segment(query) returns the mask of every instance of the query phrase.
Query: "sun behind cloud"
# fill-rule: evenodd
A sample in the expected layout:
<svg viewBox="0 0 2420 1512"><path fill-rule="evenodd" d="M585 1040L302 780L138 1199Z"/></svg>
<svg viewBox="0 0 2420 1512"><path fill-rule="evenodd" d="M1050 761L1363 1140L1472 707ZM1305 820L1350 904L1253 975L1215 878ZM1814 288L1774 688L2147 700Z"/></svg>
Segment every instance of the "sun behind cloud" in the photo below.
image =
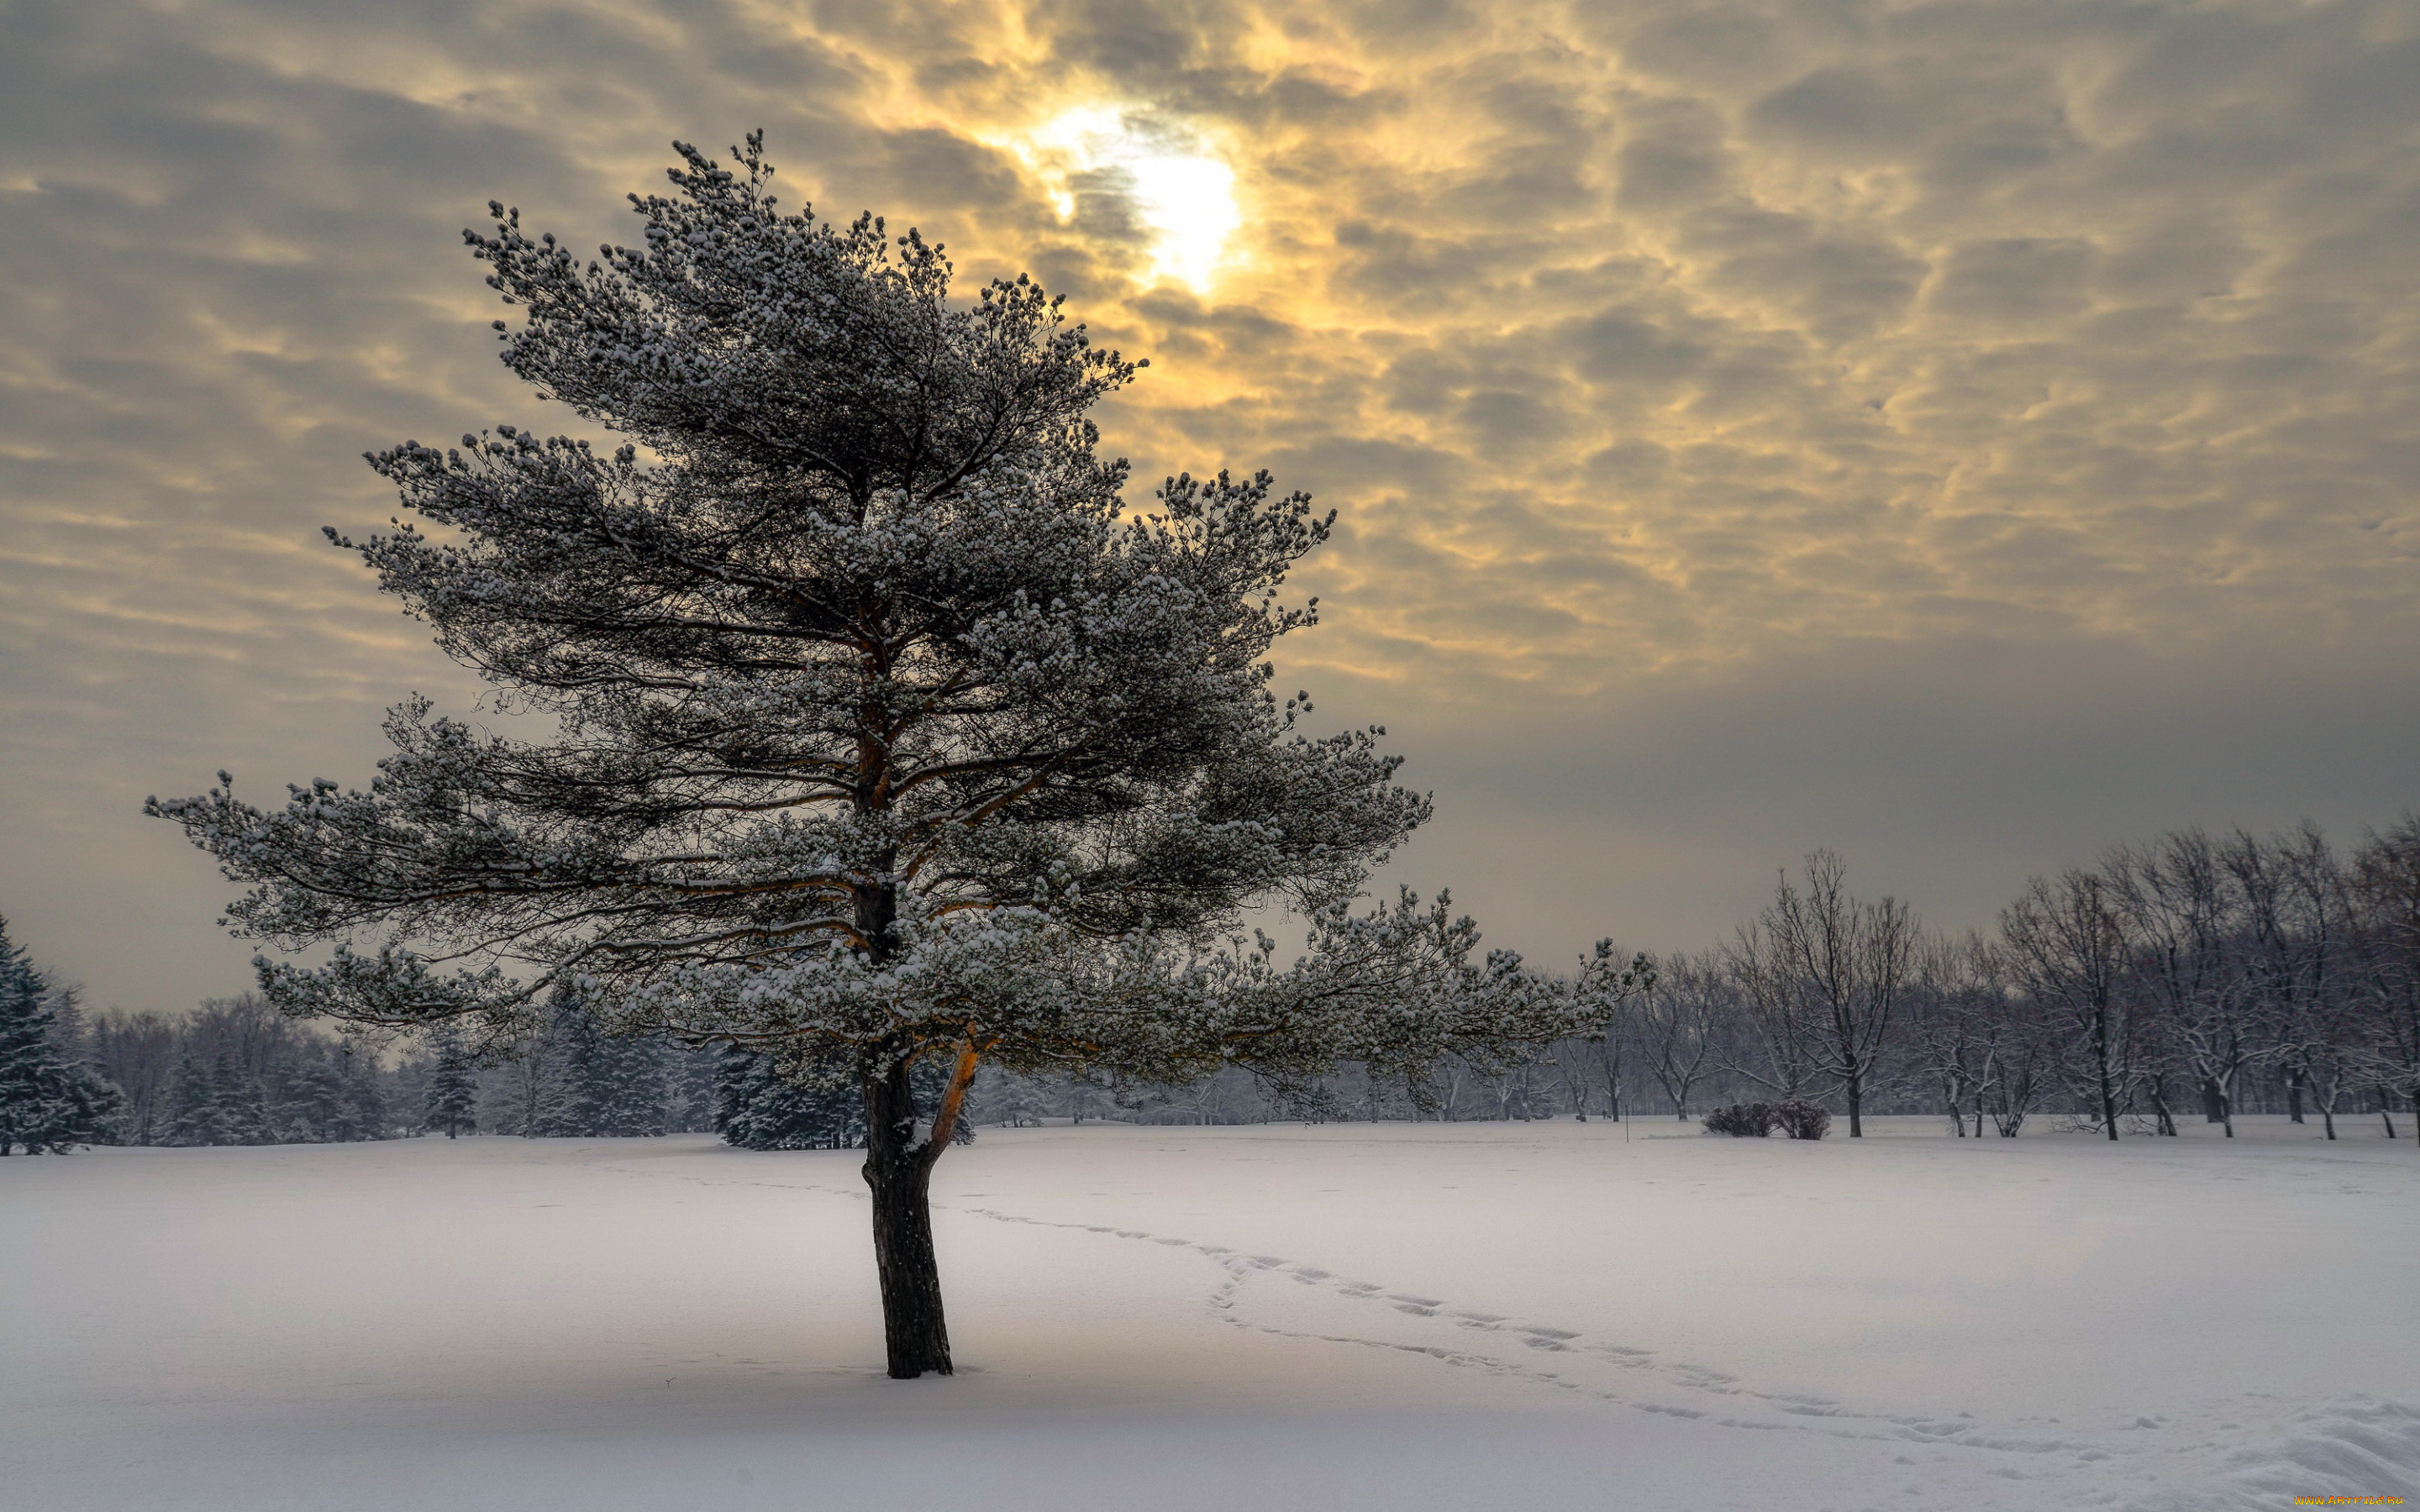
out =
<svg viewBox="0 0 2420 1512"><path fill-rule="evenodd" d="M1241 222L1233 170L1192 129L1155 115L1109 104L1088 104L1068 109L1033 128L996 139L1043 179L1062 220L1078 221L1087 195L1105 195L1118 204L1145 241L1149 257L1145 282L1180 282L1198 293L1206 291L1228 256Z"/></svg>

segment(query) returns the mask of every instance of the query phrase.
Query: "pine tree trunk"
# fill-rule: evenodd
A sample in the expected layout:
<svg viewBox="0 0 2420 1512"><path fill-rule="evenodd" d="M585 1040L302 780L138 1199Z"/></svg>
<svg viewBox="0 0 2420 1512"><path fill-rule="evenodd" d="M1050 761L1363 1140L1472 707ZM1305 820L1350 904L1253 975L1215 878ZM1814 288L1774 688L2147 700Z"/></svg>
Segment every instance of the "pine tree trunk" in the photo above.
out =
<svg viewBox="0 0 2420 1512"><path fill-rule="evenodd" d="M871 1188L876 1257L884 1317L887 1371L892 1379L914 1379L926 1374L950 1375L953 1371L927 1196L928 1171L919 1161L909 1160L905 1169L878 1176L869 1161L867 1178Z"/></svg>
<svg viewBox="0 0 2420 1512"><path fill-rule="evenodd" d="M884 1318L888 1375L902 1380L953 1372L932 1233L928 1192L930 1163L917 1141L917 1112L909 1081L910 1063L905 1059L876 1070L865 1082L867 1152L863 1174L871 1191L873 1235Z"/></svg>
<svg viewBox="0 0 2420 1512"><path fill-rule="evenodd" d="M918 1111L910 1077L913 1056L902 1056L871 1069L864 1085L867 1151L863 1173L869 1186L877 1275L884 1314L888 1374L894 1380L954 1374L933 1238L928 1193L931 1168L951 1142L977 1061L970 1043L963 1048L928 1129L920 1135Z"/></svg>

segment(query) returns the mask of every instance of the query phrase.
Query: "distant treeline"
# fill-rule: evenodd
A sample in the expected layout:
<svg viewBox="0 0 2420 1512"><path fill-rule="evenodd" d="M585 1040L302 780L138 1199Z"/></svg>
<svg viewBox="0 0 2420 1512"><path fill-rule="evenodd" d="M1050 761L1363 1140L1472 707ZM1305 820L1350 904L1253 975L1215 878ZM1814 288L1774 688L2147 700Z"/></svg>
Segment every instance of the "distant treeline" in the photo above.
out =
<svg viewBox="0 0 2420 1512"><path fill-rule="evenodd" d="M992 1118L1041 1115L1218 1123L1300 1118L1497 1119L1655 1114L1686 1119L1740 1100L1805 1098L1849 1116L1933 1113L1963 1134L2014 1134L2040 1119L2104 1134L2173 1134L2187 1117L2227 1127L2239 1113L2282 1114L2329 1138L2354 1113L2389 1138L2420 1092L2420 820L2410 820L2343 853L2313 826L2271 836L2182 830L2110 850L2094 864L2032 881L1990 931L1951 937L1928 929L1903 901L1855 897L1838 856L1820 851L1723 944L1656 959L1653 987L1624 1003L1601 1038L1567 1042L1505 1064L1451 1063L1424 1081L1375 1079L1351 1067L1311 1087L1272 1090L1233 1073L1179 1091L1030 1084L984 1104Z"/></svg>
<svg viewBox="0 0 2420 1512"><path fill-rule="evenodd" d="M171 1146L332 1142L397 1137L425 1133L557 1135L644 1135L713 1129L712 1056L670 1045L609 1039L577 1007L558 1006L514 1059L478 1066L444 1034L394 1057L281 1015L256 995L209 1001L181 1019L150 1013L96 1018L87 1032L84 1058L124 1094L116 1142Z"/></svg>
<svg viewBox="0 0 2420 1512"><path fill-rule="evenodd" d="M2103 1134L2174 1134L2184 1117L2228 1126L2239 1113L2284 1114L2335 1138L2340 1119L2359 1113L2389 1138L2420 1092L2420 820L2410 820L2343 853L2313 826L2279 835L2174 831L2027 886L1990 931L1951 937L1928 929L1904 901L1856 897L1837 856L1819 851L1726 943L1654 959L1654 983L1624 1003L1602 1033L1494 1064L1452 1060L1424 1078L1375 1077L1357 1066L1282 1088L1233 1071L1185 1088L1135 1087L1081 1075L1030 1077L985 1069L970 1093L970 1124L1100 1119L1181 1123L1693 1116L1735 1100L1807 1099L1846 1115L1853 1134L1867 1115L1934 1113L1962 1135L2013 1134L2042 1119ZM558 998L522 1042L475 1058L444 1033L390 1054L282 1016L254 995L207 1002L190 1015L92 1014L36 968L0 926L0 1151L99 1143L208 1145L359 1141L427 1133L621 1136L715 1130L749 1149L845 1148L862 1143L862 1112L853 1092L783 1076L759 1055L605 1036L573 998Z"/></svg>

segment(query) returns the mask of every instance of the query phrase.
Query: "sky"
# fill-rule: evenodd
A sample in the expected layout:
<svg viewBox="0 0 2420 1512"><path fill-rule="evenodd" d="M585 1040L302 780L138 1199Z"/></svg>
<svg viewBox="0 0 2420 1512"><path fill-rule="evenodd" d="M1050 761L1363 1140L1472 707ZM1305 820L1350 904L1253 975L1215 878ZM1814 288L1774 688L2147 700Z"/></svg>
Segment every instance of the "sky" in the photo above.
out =
<svg viewBox="0 0 2420 1512"><path fill-rule="evenodd" d="M496 362L494 298L458 236L495 197L580 247L635 234L624 195L659 190L675 137L716 152L762 127L787 201L842 219L868 208L948 244L965 287L1030 269L1106 344L1153 365L1098 418L1138 476L1265 468L1341 512L1336 538L1293 581L1322 599L1323 625L1282 644L1279 674L1335 727L1380 721L1439 813L1380 880L1451 888L1497 942L1551 965L1606 935L1631 949L1694 949L1724 937L1807 849L1838 849L1858 891L1900 896L1947 930L1984 926L2026 879L2166 827L2322 824L2345 840L2420 805L2420 12L2407 0L1607 1L1149 0L0 0L0 906L12 935L101 1006L172 1010L248 985L251 949L213 926L232 889L142 799L200 792L224 766L256 801L313 777L366 781L382 709L415 689L467 710L479 691L318 528L375 529L396 505L361 454L501 423L568 429Z"/></svg>

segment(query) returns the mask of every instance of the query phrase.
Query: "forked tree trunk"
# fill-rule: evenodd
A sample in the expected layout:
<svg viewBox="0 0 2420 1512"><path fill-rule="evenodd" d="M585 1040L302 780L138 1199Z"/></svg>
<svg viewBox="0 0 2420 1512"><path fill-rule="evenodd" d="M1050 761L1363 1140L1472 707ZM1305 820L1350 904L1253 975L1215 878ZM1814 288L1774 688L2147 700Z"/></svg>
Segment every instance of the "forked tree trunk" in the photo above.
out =
<svg viewBox="0 0 2420 1512"><path fill-rule="evenodd" d="M929 1131L919 1140L918 1116L909 1077L912 1061L904 1058L869 1075L864 1087L868 1149L863 1173L871 1193L872 1227L884 1320L888 1376L902 1380L954 1373L933 1238L928 1196L930 1169L951 1139L976 1058L971 1049L963 1052Z"/></svg>

